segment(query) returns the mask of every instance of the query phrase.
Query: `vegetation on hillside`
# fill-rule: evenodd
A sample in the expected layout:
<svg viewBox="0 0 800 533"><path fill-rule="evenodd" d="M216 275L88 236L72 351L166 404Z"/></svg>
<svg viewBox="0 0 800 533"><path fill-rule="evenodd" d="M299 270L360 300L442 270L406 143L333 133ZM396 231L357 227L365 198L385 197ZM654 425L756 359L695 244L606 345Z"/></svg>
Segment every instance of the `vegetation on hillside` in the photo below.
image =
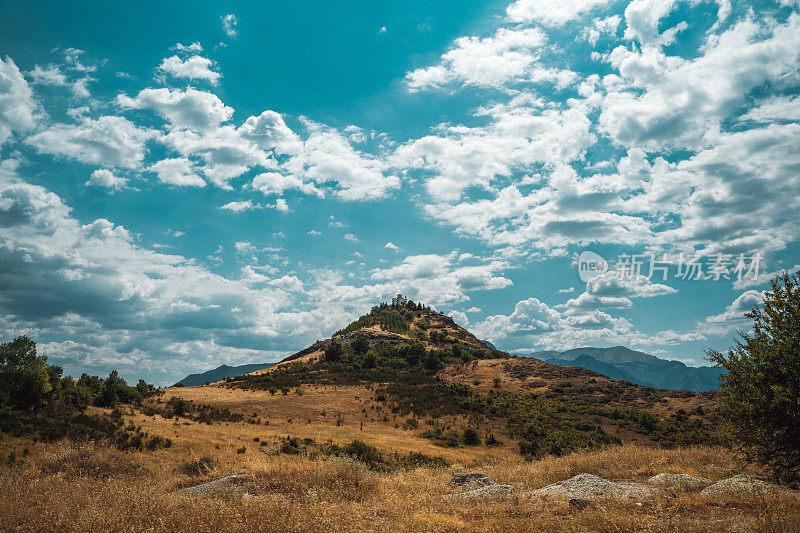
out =
<svg viewBox="0 0 800 533"><path fill-rule="evenodd" d="M124 424L118 411L114 410L109 416L88 415L84 412L90 406L114 408L122 404L140 404L142 400L161 392L142 380L132 387L113 370L106 379L83 374L77 381L70 377L62 377L63 368L48 364L45 356L37 354L35 342L23 335L9 342L0 344L0 431L16 436L27 436L37 440L50 442L64 438L75 440L109 441L121 449L155 448L169 445L169 439L148 435L136 427Z"/></svg>
<svg viewBox="0 0 800 533"><path fill-rule="evenodd" d="M402 417L424 418L433 422L421 434L443 445L452 446L476 444L498 439L487 429L490 421L504 421L506 436L518 441L520 453L530 459L550 454L559 456L574 450L594 448L621 443L619 437L606 431L603 426L622 427L647 437L665 447L714 443L716 438L701 421L682 411L666 417L635 409L613 408L600 398L592 399L591 392L569 387L555 388L552 395L540 396L527 392L517 392L494 389L483 395L467 384L446 383L438 373L447 366L469 364L480 359L509 358L508 354L487 348L480 348L452 339L439 346L428 347L413 339L397 344L382 342L371 344L363 337L352 337L349 342L332 341L326 344L320 359L312 362L291 362L258 375L246 375L226 380L227 387L275 392L307 385L368 385L374 388L377 400L386 402L392 412ZM387 313L403 316L400 311L378 307L343 330L350 333L358 330L355 326L376 323ZM475 427L451 428L437 422L441 417L461 415L475 421ZM474 437L468 429L478 433Z"/></svg>
<svg viewBox="0 0 800 533"><path fill-rule="evenodd" d="M728 372L721 376L720 404L733 445L746 459L767 466L776 478L788 482L800 483L800 272L791 275L785 272L771 281L771 290L765 293L763 306L757 306L745 315L754 320L752 333L740 332L740 337L728 352L708 351L710 359Z"/></svg>

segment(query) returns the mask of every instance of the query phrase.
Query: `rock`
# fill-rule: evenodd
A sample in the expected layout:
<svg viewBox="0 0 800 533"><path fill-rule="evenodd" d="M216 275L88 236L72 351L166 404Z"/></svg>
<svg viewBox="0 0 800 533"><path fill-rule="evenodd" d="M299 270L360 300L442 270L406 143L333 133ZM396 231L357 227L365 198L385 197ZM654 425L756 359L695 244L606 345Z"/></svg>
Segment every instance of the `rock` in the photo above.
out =
<svg viewBox="0 0 800 533"><path fill-rule="evenodd" d="M454 486L458 489L465 491L470 491L488 486L498 485L497 482L488 476L482 473L455 473L447 484Z"/></svg>
<svg viewBox="0 0 800 533"><path fill-rule="evenodd" d="M699 495L714 498L722 496L739 495L746 495L770 493L792 494L796 492L781 486L761 480L752 476L740 474L713 484L701 491Z"/></svg>
<svg viewBox="0 0 800 533"><path fill-rule="evenodd" d="M514 492L514 488L510 485L494 484L468 491L445 495L441 498L449 500L464 499L498 498L511 496Z"/></svg>
<svg viewBox="0 0 800 533"><path fill-rule="evenodd" d="M713 482L707 479L683 473L662 473L648 478L647 482L652 485L667 489L673 489L679 491L699 491L713 484Z"/></svg>
<svg viewBox="0 0 800 533"><path fill-rule="evenodd" d="M589 500L607 498L646 498L654 496L657 492L654 487L638 483L616 482L609 481L594 475L583 473L568 480L555 483L534 491L529 495L541 497L555 497L567 499L575 498Z"/></svg>
<svg viewBox="0 0 800 533"><path fill-rule="evenodd" d="M579 510L582 510L586 508L590 508L595 506L588 500L579 498L572 498L569 502L570 506L575 508Z"/></svg>
<svg viewBox="0 0 800 533"><path fill-rule="evenodd" d="M178 494L194 497L203 497L217 495L225 493L235 492L243 481L253 480L253 476L249 474L232 474L218 479L192 486L183 488L177 491Z"/></svg>

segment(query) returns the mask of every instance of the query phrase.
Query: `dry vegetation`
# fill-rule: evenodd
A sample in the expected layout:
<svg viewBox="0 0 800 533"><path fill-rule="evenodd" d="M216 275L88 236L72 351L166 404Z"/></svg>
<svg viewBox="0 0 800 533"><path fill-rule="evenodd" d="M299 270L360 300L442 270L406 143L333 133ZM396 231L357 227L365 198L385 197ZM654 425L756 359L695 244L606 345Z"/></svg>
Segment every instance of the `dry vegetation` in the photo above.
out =
<svg viewBox="0 0 800 533"><path fill-rule="evenodd" d="M0 523L4 530L35 531L100 530L289 531L485 531L492 530L515 531L641 531L795 531L800 523L800 507L796 498L746 497L728 500L723 508L694 494L657 498L640 505L635 502L600 502L596 508L578 511L565 502L532 500L446 501L438 497L447 491L447 481L454 470L479 469L492 477L530 490L584 472L612 479L642 479L656 472L689 472L718 480L742 470L728 454L716 448L666 450L628 445L527 463L519 459L495 459L438 469L420 468L378 474L347 458L314 458L258 453L239 454L217 466L213 472L193 477L171 472L185 452L123 452L113 449L31 444L31 454L22 465L4 467L0 476ZM241 470L254 475L238 487L200 499L174 493L177 488Z"/></svg>
<svg viewBox="0 0 800 533"><path fill-rule="evenodd" d="M567 502L532 500L446 501L438 497L450 491L446 483L454 471L478 471L527 491L586 472L613 480L642 480L659 472L684 472L718 480L743 471L731 455L719 448L682 448L669 450L631 444L526 463L511 440L497 447L439 447L412 430L404 430L391 415L385 422L370 387L304 386L285 395L216 387L177 388L166 391L165 400L174 395L241 413L253 421L201 423L187 419L143 414L144 409L123 408L123 418L151 434L171 437L173 446L155 451L123 452L110 447L78 446L65 443L45 444L7 437L0 441L0 457L7 458L13 451L17 462L0 467L0 525L3 530L34 531L188 530L203 531L495 531L624 531L631 530L668 531L794 531L800 523L800 502L795 498L739 498L719 507L697 495L662 496L646 503L605 501L593 509L575 510ZM356 438L378 448L386 456L414 451L447 459L448 468L399 468L379 473L349 458L302 453L291 456L279 452L287 435L320 443L329 440L342 446ZM181 488L242 471L253 475L239 485L203 498L192 498L176 492ZM209 457L208 468L183 468Z"/></svg>

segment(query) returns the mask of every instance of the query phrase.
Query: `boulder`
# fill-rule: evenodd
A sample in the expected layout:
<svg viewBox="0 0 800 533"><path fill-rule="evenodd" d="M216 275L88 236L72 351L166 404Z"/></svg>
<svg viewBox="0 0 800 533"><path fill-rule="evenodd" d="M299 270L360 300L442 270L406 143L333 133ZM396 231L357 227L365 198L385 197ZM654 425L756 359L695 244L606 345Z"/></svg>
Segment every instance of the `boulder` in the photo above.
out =
<svg viewBox="0 0 800 533"><path fill-rule="evenodd" d="M531 496L589 500L609 498L630 498L641 499L653 497L658 490L651 486L638 483L614 482L589 474L583 473L568 480L555 483L534 491L529 495Z"/></svg>
<svg viewBox="0 0 800 533"><path fill-rule="evenodd" d="M662 473L651 477L646 481L650 484L665 489L671 489L677 491L699 491L713 484L713 482L707 479L683 473Z"/></svg>
<svg viewBox="0 0 800 533"><path fill-rule="evenodd" d="M700 495L712 498L716 498L724 496L761 494L770 493L792 494L796 492L782 486L764 481L749 475L740 474L713 484L700 491Z"/></svg>
<svg viewBox="0 0 800 533"><path fill-rule="evenodd" d="M232 474L218 479L192 486L183 488L177 491L178 494L194 497L204 497L225 494L229 494L233 492L243 492L240 486L244 481L253 481L253 476L249 474Z"/></svg>
<svg viewBox="0 0 800 533"><path fill-rule="evenodd" d="M496 481L484 474L475 472L476 473L457 473L453 475L448 484L455 487L456 489L464 491L469 491L492 485L499 485Z"/></svg>
<svg viewBox="0 0 800 533"><path fill-rule="evenodd" d="M472 490L442 496L443 499L450 500L486 499L489 498L499 498L508 497L514 494L515 489L511 485L496 484L485 486Z"/></svg>

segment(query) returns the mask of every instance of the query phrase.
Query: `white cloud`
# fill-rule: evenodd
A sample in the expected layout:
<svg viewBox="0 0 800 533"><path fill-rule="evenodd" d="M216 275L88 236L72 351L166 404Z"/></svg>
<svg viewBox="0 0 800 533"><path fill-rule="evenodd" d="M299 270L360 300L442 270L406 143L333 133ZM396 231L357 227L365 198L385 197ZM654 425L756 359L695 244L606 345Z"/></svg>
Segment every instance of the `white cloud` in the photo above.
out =
<svg viewBox="0 0 800 533"><path fill-rule="evenodd" d="M267 109L258 116L250 116L238 129L239 133L245 138L255 143L264 150L272 150L280 154L296 154L302 150L303 145L298 135L287 126L279 113Z"/></svg>
<svg viewBox="0 0 800 533"><path fill-rule="evenodd" d="M227 14L219 18L221 18L223 29L229 38L234 38L237 34L236 25L237 27L238 21L236 15L232 14Z"/></svg>
<svg viewBox="0 0 800 533"><path fill-rule="evenodd" d="M194 80L205 80L213 85L217 84L221 74L211 69L214 63L210 59L195 55L182 59L176 55L163 59L162 63L158 66L158 70L177 78L182 78Z"/></svg>
<svg viewBox="0 0 800 533"><path fill-rule="evenodd" d="M421 69L408 73L406 79L408 86L411 90L418 90L433 86L438 86L453 80L457 80L463 83L481 86L494 86L519 78L528 71L537 58L534 51L545 43L546 37L540 30L531 28L521 29L500 28L492 38L462 37L456 39L451 50L442 55L440 65Z"/></svg>
<svg viewBox="0 0 800 533"><path fill-rule="evenodd" d="M234 112L232 108L225 106L217 96L211 93L190 88L183 90L172 90L165 88L158 89L144 89L133 99L125 95L119 95L116 100L119 105L125 108L153 110L176 127L184 127L199 130L209 130L230 119Z"/></svg>
<svg viewBox="0 0 800 533"><path fill-rule="evenodd" d="M388 242L385 244L385 248L395 251L399 250L399 247L392 243L393 242Z"/></svg>
<svg viewBox="0 0 800 533"><path fill-rule="evenodd" d="M614 15L601 19L595 19L591 25L583 29L582 35L591 45L595 46L601 37L606 36L613 36L616 34L622 18L618 15Z"/></svg>
<svg viewBox="0 0 800 533"><path fill-rule="evenodd" d="M581 158L595 137L589 132L591 123L582 109L568 109L561 111L553 109L542 110L525 105L486 110L490 120L490 125L470 128L456 126L443 128L439 135L429 135L397 147L392 162L400 168L421 168L434 175L425 182L428 193L440 202L457 200L469 186L489 189L496 178L509 177L516 171L523 171L538 164L559 165ZM439 206L431 209L438 211Z"/></svg>
<svg viewBox="0 0 800 533"><path fill-rule="evenodd" d="M201 177L196 174L194 167L191 161L185 158L171 158L159 161L148 167L148 171L156 173L160 182L178 186L204 187L206 183Z"/></svg>
<svg viewBox="0 0 800 533"><path fill-rule="evenodd" d="M88 186L89 185L112 189L118 189L122 188L126 185L127 181L126 179L115 175L114 173L107 169L98 169L93 171L89 180L84 184Z"/></svg>
<svg viewBox="0 0 800 533"><path fill-rule="evenodd" d="M12 58L6 57L5 61L0 57L0 148L11 137L14 132L25 132L33 128L35 124L36 105L33 99L33 93Z"/></svg>
<svg viewBox="0 0 800 533"><path fill-rule="evenodd" d="M357 236L351 233L347 233L344 235L344 239L349 241L356 242L359 240Z"/></svg>
<svg viewBox="0 0 800 533"><path fill-rule="evenodd" d="M466 314L460 311L456 311L454 310L447 314L452 318L453 318L456 323L462 327L469 327L469 319Z"/></svg>
<svg viewBox="0 0 800 533"><path fill-rule="evenodd" d="M399 264L392 267L372 270L370 277L374 280L390 282L391 286L401 287L404 294L416 294L415 300L436 303L450 303L468 300L467 292L478 290L491 290L504 288L513 284L511 280L499 274L509 266L506 262L492 261L476 266L457 266L455 253L445 256L433 254L408 256Z"/></svg>
<svg viewBox="0 0 800 533"><path fill-rule="evenodd" d="M251 200L247 200L245 201L233 201L226 204L220 206L220 209L231 211L237 213L262 208Z"/></svg>
<svg viewBox="0 0 800 533"><path fill-rule="evenodd" d="M560 26L598 7L608 4L611 0L570 0L555 2L544 0L518 0L507 7L507 16L513 22L536 22L549 26Z"/></svg>
<svg viewBox="0 0 800 533"><path fill-rule="evenodd" d="M796 122L800 121L800 96L788 97L790 96L774 96L757 102L755 107L752 108L739 119L741 121L751 121L761 123L768 123L776 121L791 121Z"/></svg>
<svg viewBox="0 0 800 533"><path fill-rule="evenodd" d="M745 317L744 314L752 310L755 306L763 303L764 297L764 292L753 290L748 290L741 294L729 305L725 309L722 313L706 317L703 321L698 323L697 328L698 332L707 335L725 335L736 329L745 328L752 325L752 320Z"/></svg>
<svg viewBox="0 0 800 533"><path fill-rule="evenodd" d="M140 168L146 152L145 145L147 140L155 136L155 132L145 128L141 128L124 118L117 116L103 116L96 119L84 118L77 124L55 124L42 132L28 138L27 142L43 153L75 159L82 162L95 165L106 165L127 168Z"/></svg>
<svg viewBox="0 0 800 533"><path fill-rule="evenodd" d="M792 14L784 24L760 24L748 17L709 41L698 58L687 60L674 56L667 56L658 48L646 47L639 51L632 51L620 46L611 53L609 60L620 73L620 81L607 76L610 86L603 102L599 126L615 140L626 146L643 146L650 151L665 148L683 148L694 149L712 142L723 118L742 104L749 91L770 80L775 80L796 70L797 58L800 51L800 15ZM760 39L765 33L769 37Z"/></svg>
<svg viewBox="0 0 800 533"><path fill-rule="evenodd" d="M202 45L198 42L194 42L189 45L183 45L182 43L178 43L172 48L175 50L182 53L195 54L202 53L203 49Z"/></svg>
<svg viewBox="0 0 800 533"><path fill-rule="evenodd" d="M66 76L61 71L57 65L49 65L45 68L39 65L35 65L34 69L28 73L34 83L52 86L67 86L68 84Z"/></svg>
<svg viewBox="0 0 800 533"><path fill-rule="evenodd" d="M379 199L387 196L388 191L399 186L400 182L399 178L393 175L384 175L388 169L386 163L380 158L355 150L346 138L336 130L306 119L305 124L309 132L301 152L291 157L281 167L288 173L296 176L301 180L314 182L319 186L330 184L334 185L334 195L343 200L350 201Z"/></svg>

